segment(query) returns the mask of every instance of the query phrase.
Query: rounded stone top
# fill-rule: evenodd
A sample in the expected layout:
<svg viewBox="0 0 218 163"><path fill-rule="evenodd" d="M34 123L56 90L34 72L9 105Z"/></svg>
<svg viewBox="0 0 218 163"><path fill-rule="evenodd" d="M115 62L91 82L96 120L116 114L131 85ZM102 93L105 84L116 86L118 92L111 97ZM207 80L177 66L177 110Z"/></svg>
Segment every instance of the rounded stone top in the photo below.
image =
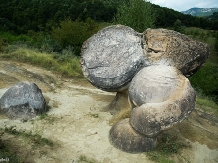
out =
<svg viewBox="0 0 218 163"><path fill-rule="evenodd" d="M173 67L169 66L159 65L154 66L156 65L152 66L146 67L140 70L132 80L132 81L129 88L129 96L131 100L135 106L139 106L145 103L158 103L167 100L179 89L181 89L181 85L182 85L184 81L182 80L181 79L181 75L180 71Z"/></svg>
<svg viewBox="0 0 218 163"><path fill-rule="evenodd" d="M85 77L96 87L106 91L120 91L126 89L128 85L131 80L135 75L145 64L145 58L144 51L141 45L142 42L141 37L138 33L131 28L126 26L120 25L114 25L105 28L101 30L96 34L91 37L86 41L84 43L82 47L81 54L82 57L81 60L82 69Z"/></svg>
<svg viewBox="0 0 218 163"><path fill-rule="evenodd" d="M35 83L27 82L21 82L17 84L8 89L4 94L1 99L1 108L8 108L12 106L22 105L26 103L28 103L30 106L31 107L37 110L40 108L45 108L45 100L43 96L41 91Z"/></svg>

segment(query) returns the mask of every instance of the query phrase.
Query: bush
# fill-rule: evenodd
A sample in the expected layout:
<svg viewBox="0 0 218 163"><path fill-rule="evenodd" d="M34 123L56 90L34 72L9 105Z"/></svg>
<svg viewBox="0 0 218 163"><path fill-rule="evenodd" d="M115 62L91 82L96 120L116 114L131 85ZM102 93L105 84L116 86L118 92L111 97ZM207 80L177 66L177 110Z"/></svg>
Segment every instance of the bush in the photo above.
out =
<svg viewBox="0 0 218 163"><path fill-rule="evenodd" d="M60 25L60 27L56 28L53 29L52 34L53 38L58 41L60 42L63 47L69 46L69 45L74 47L74 48L76 55L79 55L80 53L81 47L84 41L88 39L91 36L98 31L98 29L94 22L94 21L89 18L90 19L87 19L86 23L81 22L77 21L71 21L70 19L66 19L66 20L61 22Z"/></svg>
<svg viewBox="0 0 218 163"><path fill-rule="evenodd" d="M191 83L196 89L200 89L208 96L215 96L215 99L218 100L218 65L210 62L208 62L204 64L201 69L197 72L191 77L190 78Z"/></svg>
<svg viewBox="0 0 218 163"><path fill-rule="evenodd" d="M4 52L7 46L7 42L6 39L1 39L0 37L0 52Z"/></svg>
<svg viewBox="0 0 218 163"><path fill-rule="evenodd" d="M183 33L185 32L184 27L183 25L182 27L182 23L178 18L174 24L174 30L178 32Z"/></svg>
<svg viewBox="0 0 218 163"><path fill-rule="evenodd" d="M63 62L75 57L76 57L75 51L73 47L69 45L70 46L68 46L59 53L52 53L54 59L59 60L57 61Z"/></svg>
<svg viewBox="0 0 218 163"><path fill-rule="evenodd" d="M139 32L143 32L144 31L148 28L150 28L154 27L155 18L153 9L151 3L143 0L129 0L129 3L124 3L119 6L117 10L117 13L115 17L114 23L126 25L134 29Z"/></svg>
<svg viewBox="0 0 218 163"><path fill-rule="evenodd" d="M218 34L216 37L215 46L215 50L218 51Z"/></svg>

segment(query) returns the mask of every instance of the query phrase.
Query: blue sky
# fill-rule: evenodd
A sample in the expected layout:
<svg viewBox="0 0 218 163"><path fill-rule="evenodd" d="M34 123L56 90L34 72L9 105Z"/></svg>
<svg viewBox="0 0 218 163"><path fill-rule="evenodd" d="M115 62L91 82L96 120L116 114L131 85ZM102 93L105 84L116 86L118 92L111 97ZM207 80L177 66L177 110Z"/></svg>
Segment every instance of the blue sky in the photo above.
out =
<svg viewBox="0 0 218 163"><path fill-rule="evenodd" d="M160 6L169 8L179 11L185 11L189 9L194 7L203 8L211 8L218 7L218 0L147 0L154 4L156 4Z"/></svg>

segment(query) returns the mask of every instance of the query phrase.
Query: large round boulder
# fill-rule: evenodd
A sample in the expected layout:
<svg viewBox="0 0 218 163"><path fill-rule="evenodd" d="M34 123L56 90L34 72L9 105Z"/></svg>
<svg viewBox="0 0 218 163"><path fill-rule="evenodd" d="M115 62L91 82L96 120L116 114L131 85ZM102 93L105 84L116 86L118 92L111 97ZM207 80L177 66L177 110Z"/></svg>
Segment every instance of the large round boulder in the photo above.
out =
<svg viewBox="0 0 218 163"><path fill-rule="evenodd" d="M130 123L133 128L137 131L149 137L153 137L160 133L163 130L169 129L169 128L186 118L189 113L193 110L195 106L196 94L189 81L181 72L174 67L170 66L159 65L157 66L151 66L143 68L139 73L135 76L130 84L129 91L129 98L132 105L132 109L130 117Z"/></svg>
<svg viewBox="0 0 218 163"><path fill-rule="evenodd" d="M14 119L27 120L33 118L37 115L44 113L46 110L46 102L41 91L35 83L25 82L21 82L17 84L8 89L3 95L0 100L0 107L2 112L7 115L10 119Z"/></svg>
<svg viewBox="0 0 218 163"><path fill-rule="evenodd" d="M104 28L84 42L81 51L81 63L83 72L85 77L95 86L100 89L107 91L112 91L114 92L121 91L127 88L131 80L140 69L146 65L145 60L144 50L142 47L142 40L141 36L135 31L131 28L126 26L120 25L115 25Z"/></svg>

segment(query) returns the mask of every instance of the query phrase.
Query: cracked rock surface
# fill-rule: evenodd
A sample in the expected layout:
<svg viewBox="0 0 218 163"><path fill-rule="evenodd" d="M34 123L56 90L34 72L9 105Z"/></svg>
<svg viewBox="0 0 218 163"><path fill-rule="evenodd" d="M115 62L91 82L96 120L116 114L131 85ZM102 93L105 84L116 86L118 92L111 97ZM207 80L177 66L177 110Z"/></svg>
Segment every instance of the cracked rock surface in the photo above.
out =
<svg viewBox="0 0 218 163"><path fill-rule="evenodd" d="M0 105L1 111L5 114L11 119L18 119L23 120L25 121L35 117L35 116L43 113L47 110L45 110L46 104L45 100L41 91L35 83L27 82L19 82L19 83L13 86L6 91L3 95L0 100Z"/></svg>
<svg viewBox="0 0 218 163"><path fill-rule="evenodd" d="M162 29L147 29L144 33L144 38L147 54L146 56L151 65L165 65L174 66L181 71L184 75L188 77L192 75L200 68L203 63L205 63L209 55L209 47L207 44L194 40L191 38L185 35L178 32L172 30Z"/></svg>
<svg viewBox="0 0 218 163"><path fill-rule="evenodd" d="M141 36L135 31L129 27L120 25L110 26L101 30L86 41L84 43L82 47L81 57L81 63L83 72L85 77L96 87L106 91L115 91L113 92L121 91L127 88L130 81L135 75L142 67L146 66L145 60L144 51L141 44L142 43Z"/></svg>

